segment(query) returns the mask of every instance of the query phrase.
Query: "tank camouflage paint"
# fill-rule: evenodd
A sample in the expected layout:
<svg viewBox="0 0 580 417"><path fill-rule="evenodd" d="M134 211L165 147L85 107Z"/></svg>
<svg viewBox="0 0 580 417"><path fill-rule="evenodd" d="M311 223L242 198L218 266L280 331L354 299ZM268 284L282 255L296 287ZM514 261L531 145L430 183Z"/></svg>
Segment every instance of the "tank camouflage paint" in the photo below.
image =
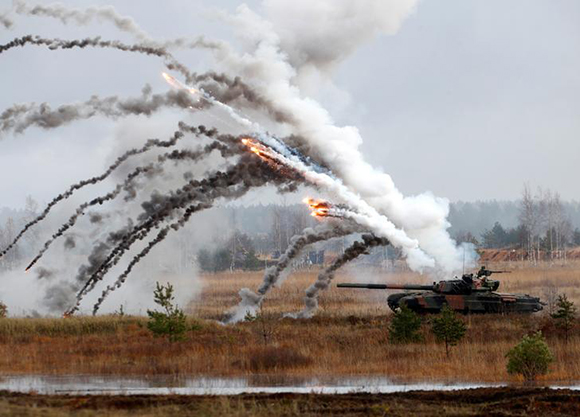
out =
<svg viewBox="0 0 580 417"><path fill-rule="evenodd" d="M337 287L344 288L389 289L397 289L408 290L406 292L391 294L387 299L387 303L394 312L403 304L417 313L439 313L445 304L455 311L467 314L508 313L533 313L543 309L543 304L538 297L534 297L526 294L509 294L496 292L501 282L488 278L494 273L505 273L510 271L492 271L483 267L475 274L464 274L461 279L456 279L438 282L431 285L404 285L382 284L338 284Z"/></svg>

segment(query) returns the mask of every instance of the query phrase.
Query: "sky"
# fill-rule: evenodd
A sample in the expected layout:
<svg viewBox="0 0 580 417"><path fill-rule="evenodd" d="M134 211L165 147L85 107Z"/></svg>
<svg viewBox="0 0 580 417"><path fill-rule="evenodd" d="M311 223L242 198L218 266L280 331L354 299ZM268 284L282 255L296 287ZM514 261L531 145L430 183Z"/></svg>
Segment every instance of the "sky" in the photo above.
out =
<svg viewBox="0 0 580 417"><path fill-rule="evenodd" d="M459 0L424 0L395 35L381 35L364 45L334 71L333 84L311 89L313 96L327 107L339 125L357 125L364 139L363 152L369 161L392 176L398 188L407 196L427 191L452 200L516 199L520 195L524 182L558 191L564 199L580 199L576 179L580 177L580 53L580 2L573 0L526 0L471 2ZM126 144L118 143L119 137L135 136L135 140L151 137L164 137L170 134L158 120L179 120L178 110L147 119L82 121L56 130L31 129L21 135L8 134L0 137L0 206L22 207L27 194L44 203L77 180L99 174ZM156 92L168 89L159 75L164 66L158 59L106 50L59 51L54 53L38 47L28 47L1 54L0 112L15 103L47 102L54 106L87 99L92 95L137 96L145 83L151 84ZM92 5L113 4L121 14L132 16L144 30L159 38L205 35L231 41L233 36L229 27L211 13L216 8L234 11L241 1L186 1L143 2L69 1L65 4L82 8ZM83 27L67 26L45 18L15 16L13 30L0 29L0 44L26 34L71 38L101 35L107 39L130 40L106 22ZM211 58L199 51L178 51L175 55L193 69L211 68ZM248 1L248 6L260 13L260 1ZM10 0L0 0L0 11L10 8Z"/></svg>

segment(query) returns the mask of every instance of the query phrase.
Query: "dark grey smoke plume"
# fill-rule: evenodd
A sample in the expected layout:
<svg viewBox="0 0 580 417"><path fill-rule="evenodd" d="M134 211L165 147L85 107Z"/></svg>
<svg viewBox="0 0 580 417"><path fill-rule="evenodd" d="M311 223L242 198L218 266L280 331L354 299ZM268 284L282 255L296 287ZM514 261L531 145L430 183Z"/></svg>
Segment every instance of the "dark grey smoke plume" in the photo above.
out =
<svg viewBox="0 0 580 417"><path fill-rule="evenodd" d="M137 192L135 180L138 176L146 175L150 178L154 175L160 175L163 171L163 165L167 160L180 161L196 161L208 155L215 149L220 150L223 156L228 156L232 154L232 150L218 142L213 142L196 151L186 150L177 150L160 155L156 161L144 166L139 166L129 173L124 181L116 186L114 190L106 194L93 199L80 205L66 223L61 226L44 245L41 250L28 266L27 270L37 263L55 240L62 236L69 229L75 225L80 216L84 215L87 209L96 205L101 205L106 202L114 199L124 190L127 194L125 201L133 200L136 196ZM202 125L201 128L191 128L199 135L202 131L211 137L215 134L215 130L207 130ZM174 134L174 138L184 136L179 131Z"/></svg>
<svg viewBox="0 0 580 417"><path fill-rule="evenodd" d="M96 315L102 303L111 292L121 287L135 266L144 258L145 258L154 247L165 239L171 230L175 230L176 231L183 227L192 215L196 212L212 207L212 203L200 203L189 207L181 218L177 221L168 226L164 227L153 240L149 242L147 246L133 258L125 270L112 285L107 286L99 298L93 309L93 315Z"/></svg>
<svg viewBox="0 0 580 417"><path fill-rule="evenodd" d="M49 50L70 49L77 48L82 49L87 47L115 49L126 52L132 52L155 56L163 58L167 68L180 72L188 82L192 79L189 70L164 49L145 45L128 45L118 41L104 41L99 37L76 40L65 40L57 38L47 39L39 36L28 35L20 37L0 46L0 54L17 47L23 47L27 45L46 46Z"/></svg>
<svg viewBox="0 0 580 417"><path fill-rule="evenodd" d="M16 13L24 15L46 17L54 18L60 20L63 24L74 23L78 25L86 25L95 20L100 21L110 21L119 31L131 34L140 42L146 45L164 49L179 48L189 48L222 49L226 47L223 42L206 40L202 35L194 39L184 38L180 38L164 41L156 41L140 27L131 17L120 15L113 6L92 6L83 10L75 8L69 8L65 5L59 3L55 3L47 5L28 5L24 0L14 0L15 8Z"/></svg>
<svg viewBox="0 0 580 417"><path fill-rule="evenodd" d="M238 77L232 79L225 75L212 72L201 74L191 74L186 66L177 61L163 46L159 47L144 45L128 45L118 41L103 41L98 37L79 40L46 39L38 36L27 35L0 46L0 54L13 48L28 45L46 46L51 50L92 47L99 48L109 48L127 52L133 52L162 57L167 68L181 73L187 84L195 84L201 82L207 82L201 87L211 91L219 101L227 103L242 97L256 108L268 111L279 122L293 123L293 118L288 114L284 113L277 109L274 103L265 99L258 94ZM62 106L57 110L63 114L53 113L54 121L44 116L45 126L40 121L36 124L46 128L58 126L58 121L63 117L71 120L92 117L82 116L77 105ZM5 117L9 120L14 117L32 111L35 105L16 105L6 111ZM91 111L99 114L104 114L104 110L98 109L99 100L97 96L94 102L86 102L84 112L90 115ZM174 106L187 107L192 106L190 96L187 100L183 99L190 94L183 91L175 97L181 98L181 103L173 103ZM157 109L140 109L136 107L133 114L149 114ZM109 115L109 117L119 117L125 114L132 114L128 107L125 113ZM40 110L46 112L52 112L47 104L42 104ZM50 124L56 122L56 126ZM211 84L206 83L211 80Z"/></svg>
<svg viewBox="0 0 580 417"><path fill-rule="evenodd" d="M318 307L318 302L319 292L328 288L337 270L349 262L355 259L361 255L367 253L368 249L378 246L384 246L390 244L387 239L377 237L371 234L363 234L362 241L355 241L350 247L346 249L343 255L337 259L319 275L316 282L306 289L306 295L304 299L305 305L304 309L300 312L296 314L289 314L288 317L301 318L311 318Z"/></svg>
<svg viewBox="0 0 580 417"><path fill-rule="evenodd" d="M46 291L44 297L44 301L47 307L52 311L64 311L70 302L71 295L74 295L74 287L72 283L64 281L61 281L50 286Z"/></svg>
<svg viewBox="0 0 580 417"><path fill-rule="evenodd" d="M277 122L291 124L295 122L293 117L289 114L278 110L276 105L259 94L251 87L242 81L240 77L231 78L222 73L217 73L211 71L201 74L193 74L192 78L196 84L198 82L201 88L222 103L230 103L238 99L242 99L256 109L267 111Z"/></svg>
<svg viewBox="0 0 580 417"><path fill-rule="evenodd" d="M55 18L64 24L73 23L80 25L86 25L94 21L109 21L122 32L129 33L143 46L165 51L178 48L218 50L229 54L229 47L225 42L206 39L203 35L193 39L187 38L181 38L159 41L154 39L148 34L130 17L119 14L113 6L92 6L86 9L70 8L65 5L57 3L46 5L28 5L25 1L17 0L14 2L16 13L24 15ZM238 77L232 79L225 75L211 72L206 74L196 75L186 75L187 83L200 82L210 80L214 83L202 85L203 89L209 92L220 101L227 103L238 98L242 97L248 102L259 108L266 110L279 122L292 122L291 116L276 109L275 105L259 95ZM215 82L226 87L225 89L215 89ZM174 66L176 61L171 57Z"/></svg>
<svg viewBox="0 0 580 417"><path fill-rule="evenodd" d="M132 115L142 115L149 116L164 108L172 107L188 109L200 109L209 105L204 101L197 101L188 92L181 90L171 90L163 94L151 94L151 89L148 85L143 88L141 97L121 98L114 96L102 98L95 96L84 102L62 105L54 109L47 103L38 104L34 103L26 104L17 104L7 109L0 114L0 135L12 131L19 135L32 126L44 129L53 129L80 120L84 120L99 116L115 119Z"/></svg>
<svg viewBox="0 0 580 417"><path fill-rule="evenodd" d="M247 153L243 153L236 165L230 167L224 172L217 172L202 180L192 180L180 189L164 195L158 193L152 195L150 200L142 203L143 212L137 219L141 222L129 230L118 232L116 240L117 245L106 257L99 255L98 261L90 260L89 265L82 267L77 276L76 282L86 282L77 295L76 304L68 310L66 314L71 314L77 311L83 297L94 288L96 284L120 259L123 254L136 242L145 238L152 229L167 220L171 219L183 210L186 210L176 222L162 229L163 233L152 241L154 246L164 240L169 230L177 230L182 227L194 212L199 211L199 207L204 208L211 207L217 199L229 200L240 197L253 188L271 184L276 184L281 192L292 191L296 189L298 177L284 176L264 162ZM141 255L137 255L135 263L147 255L148 251ZM102 248L101 252L106 252L109 248Z"/></svg>
<svg viewBox="0 0 580 417"><path fill-rule="evenodd" d="M244 319L247 313L253 314L259 307L266 295L270 290L279 280L283 272L287 269L290 264L301 252L304 247L311 244L356 232L357 226L347 221L334 222L333 220L320 224L313 228L307 228L303 230L301 234L293 236L288 247L277 263L266 270L264 276L263 281L256 293L247 288L242 288L239 293L241 299L238 305L229 312L223 322L233 323Z"/></svg>
<svg viewBox="0 0 580 417"><path fill-rule="evenodd" d="M172 137L168 140L164 141L157 139L150 139L140 148L135 148L128 151L116 159L116 160L105 172L98 176L83 180L70 186L68 190L54 198L47 206L40 215L25 225L23 229L19 232L15 238L0 254L0 259L13 248L21 238L30 228L44 219L56 204L70 197L78 190L86 186L96 184L106 179L124 162L131 157L137 155L144 153L153 148L168 148L173 146L185 135L180 131L176 131ZM80 215L88 207L105 200L101 198L88 203L84 207L82 206L77 209L77 214ZM199 126L199 133L207 133L205 127Z"/></svg>

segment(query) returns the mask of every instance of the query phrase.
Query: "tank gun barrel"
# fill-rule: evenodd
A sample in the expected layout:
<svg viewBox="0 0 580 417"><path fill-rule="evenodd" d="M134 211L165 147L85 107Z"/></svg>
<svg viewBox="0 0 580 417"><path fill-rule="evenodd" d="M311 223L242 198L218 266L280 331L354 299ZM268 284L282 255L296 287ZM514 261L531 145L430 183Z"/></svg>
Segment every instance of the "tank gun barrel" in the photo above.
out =
<svg viewBox="0 0 580 417"><path fill-rule="evenodd" d="M390 289L413 290L433 290L435 286L431 285L412 285L390 284L376 284L368 283L370 284L352 283L341 283L336 286L340 288L348 288L371 289Z"/></svg>

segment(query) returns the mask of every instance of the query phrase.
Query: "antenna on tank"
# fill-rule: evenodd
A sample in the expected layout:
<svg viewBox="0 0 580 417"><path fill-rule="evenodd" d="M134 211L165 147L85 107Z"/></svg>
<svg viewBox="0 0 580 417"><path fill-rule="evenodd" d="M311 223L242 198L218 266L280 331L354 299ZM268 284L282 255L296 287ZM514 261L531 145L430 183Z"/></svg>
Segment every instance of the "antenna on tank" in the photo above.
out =
<svg viewBox="0 0 580 417"><path fill-rule="evenodd" d="M463 270L462 275L466 274L465 273L465 245L463 245Z"/></svg>

